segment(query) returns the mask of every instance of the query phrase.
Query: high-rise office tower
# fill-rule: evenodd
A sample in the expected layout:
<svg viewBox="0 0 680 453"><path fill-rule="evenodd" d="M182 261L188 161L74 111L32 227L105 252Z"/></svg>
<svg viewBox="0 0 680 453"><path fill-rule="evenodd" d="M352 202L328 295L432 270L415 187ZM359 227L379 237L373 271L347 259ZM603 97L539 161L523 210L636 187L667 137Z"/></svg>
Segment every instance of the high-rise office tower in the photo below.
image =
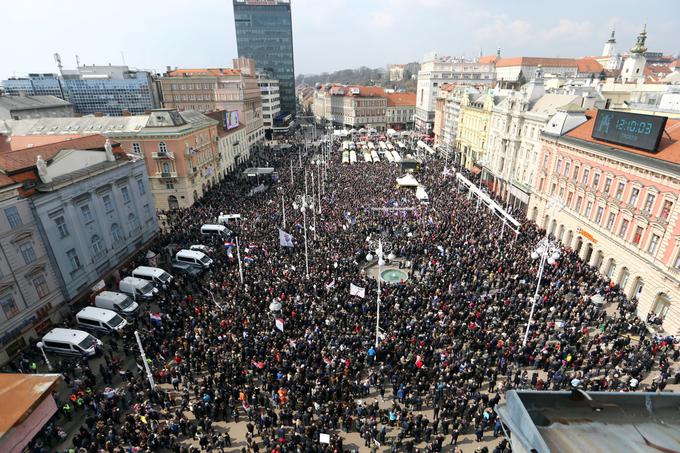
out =
<svg viewBox="0 0 680 453"><path fill-rule="evenodd" d="M296 111L294 62L291 11L290 0L233 0L238 56L255 59L257 68L267 71L272 74L273 78L279 81L281 111L295 116Z"/></svg>

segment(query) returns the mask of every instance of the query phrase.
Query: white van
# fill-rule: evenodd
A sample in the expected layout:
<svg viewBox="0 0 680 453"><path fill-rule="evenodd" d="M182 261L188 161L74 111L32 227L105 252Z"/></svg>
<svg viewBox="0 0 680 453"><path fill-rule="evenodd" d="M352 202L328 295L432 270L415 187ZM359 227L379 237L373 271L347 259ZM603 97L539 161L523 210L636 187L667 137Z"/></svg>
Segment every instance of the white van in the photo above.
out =
<svg viewBox="0 0 680 453"><path fill-rule="evenodd" d="M158 289L154 287L152 283L142 279L128 276L122 279L119 284L119 288L120 292L124 293L131 297L135 300L139 299L152 300L158 292Z"/></svg>
<svg viewBox="0 0 680 453"><path fill-rule="evenodd" d="M126 294L110 291L103 291L96 295L94 306L100 308L110 310L112 310L123 316L132 316L136 314L140 306L135 302Z"/></svg>
<svg viewBox="0 0 680 453"><path fill-rule="evenodd" d="M179 251L178 251L175 257L176 261L191 264L195 266L205 268L209 268L213 261L207 255L202 252L194 250L188 250L184 249Z"/></svg>
<svg viewBox="0 0 680 453"><path fill-rule="evenodd" d="M60 328L54 328L47 333L42 339L44 350L60 354L69 355L91 357L98 353L103 344L102 342L87 332L79 330Z"/></svg>
<svg viewBox="0 0 680 453"><path fill-rule="evenodd" d="M107 333L121 330L128 324L126 320L114 311L106 309L89 306L79 311L76 315L76 322L83 328L87 330L95 330Z"/></svg>
<svg viewBox="0 0 680 453"><path fill-rule="evenodd" d="M229 221L236 220L240 220L242 215L238 214L225 214L221 213L218 217L218 224L223 225L225 225L229 223Z"/></svg>
<svg viewBox="0 0 680 453"><path fill-rule="evenodd" d="M205 224L201 226L201 234L207 236L218 236L222 238L226 238L230 236L233 232L223 225L211 224Z"/></svg>
<svg viewBox="0 0 680 453"><path fill-rule="evenodd" d="M172 275L160 268L143 266L140 266L132 271L132 276L138 278L149 281L157 287L167 288L173 279Z"/></svg>

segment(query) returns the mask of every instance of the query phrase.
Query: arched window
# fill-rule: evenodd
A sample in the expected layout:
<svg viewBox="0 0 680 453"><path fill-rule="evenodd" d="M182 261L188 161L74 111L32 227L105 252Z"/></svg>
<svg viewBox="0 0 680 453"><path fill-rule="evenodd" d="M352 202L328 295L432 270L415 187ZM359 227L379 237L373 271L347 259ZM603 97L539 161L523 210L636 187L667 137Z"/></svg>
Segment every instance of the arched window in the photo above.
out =
<svg viewBox="0 0 680 453"><path fill-rule="evenodd" d="M167 162L163 162L162 165L162 172L165 173L170 173L170 164Z"/></svg>
<svg viewBox="0 0 680 453"><path fill-rule="evenodd" d="M171 210L179 208L177 197L173 195L170 195L168 198L168 206Z"/></svg>
<svg viewBox="0 0 680 453"><path fill-rule="evenodd" d="M122 230L118 224L114 222L111 226L111 232L114 242L123 242L125 241L125 237Z"/></svg>
<svg viewBox="0 0 680 453"><path fill-rule="evenodd" d="M669 296L665 293L660 293L656 298L653 308L653 312L661 319L665 318L670 308L670 300Z"/></svg>
<svg viewBox="0 0 680 453"><path fill-rule="evenodd" d="M621 273L619 277L619 283L618 283L621 289L625 289L626 286L630 276L630 273L627 267L624 267L621 272Z"/></svg>
<svg viewBox="0 0 680 453"><path fill-rule="evenodd" d="M159 154L166 154L167 152L167 147L165 143L165 142L160 141L158 145Z"/></svg>
<svg viewBox="0 0 680 453"><path fill-rule="evenodd" d="M615 272L617 268L617 266L616 262L612 257L609 261L608 267L607 276L610 280L613 280Z"/></svg>
<svg viewBox="0 0 680 453"><path fill-rule="evenodd" d="M91 243L93 251L93 254L97 259L105 254L105 249L104 244L100 237L97 235L93 235L91 239Z"/></svg>

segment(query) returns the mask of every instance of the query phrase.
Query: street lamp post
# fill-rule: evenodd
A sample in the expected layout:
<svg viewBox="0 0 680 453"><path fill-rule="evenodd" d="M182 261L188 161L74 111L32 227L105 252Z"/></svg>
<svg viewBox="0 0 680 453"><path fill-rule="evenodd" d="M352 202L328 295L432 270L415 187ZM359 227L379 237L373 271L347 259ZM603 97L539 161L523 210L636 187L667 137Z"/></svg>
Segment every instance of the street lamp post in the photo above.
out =
<svg viewBox="0 0 680 453"><path fill-rule="evenodd" d="M296 203L293 204L294 209L300 209L303 215L304 240L305 254L305 262L306 276L309 277L308 247L307 236L306 209L313 206L313 198L308 195L298 195L296 198Z"/></svg>
<svg viewBox="0 0 680 453"><path fill-rule="evenodd" d="M367 261L372 261L373 257L372 252L378 257L378 268L377 283L378 281L377 298L376 325L375 347L377 348L379 344L379 334L380 330L379 326L380 318L381 292L381 267L384 263L384 254L385 252L389 253L388 258L391 260L395 258L394 254L390 253L393 245L387 241L383 241L381 237L376 240L371 240L369 236L367 240L369 244L369 253L366 257Z"/></svg>
<svg viewBox="0 0 680 453"><path fill-rule="evenodd" d="M322 212L321 209L321 194L322 188L321 179L321 161L320 157L319 157L316 162L318 173L318 187L317 191L318 199L318 212L320 216Z"/></svg>
<svg viewBox="0 0 680 453"><path fill-rule="evenodd" d="M560 250L559 243L555 241L551 241L549 237L549 225L546 224L546 233L544 238L539 241L531 255L532 259L540 259L536 286L528 321L522 345L524 347L527 341L540 289L541 282L545 267L546 262L551 265L560 257ZM554 198L547 202L547 209L552 208L556 214L565 207L561 200Z"/></svg>
<svg viewBox="0 0 680 453"><path fill-rule="evenodd" d="M42 354L49 371L52 372L53 370L53 368L46 354L44 349L44 345L42 342L38 342L36 346L41 350Z"/></svg>

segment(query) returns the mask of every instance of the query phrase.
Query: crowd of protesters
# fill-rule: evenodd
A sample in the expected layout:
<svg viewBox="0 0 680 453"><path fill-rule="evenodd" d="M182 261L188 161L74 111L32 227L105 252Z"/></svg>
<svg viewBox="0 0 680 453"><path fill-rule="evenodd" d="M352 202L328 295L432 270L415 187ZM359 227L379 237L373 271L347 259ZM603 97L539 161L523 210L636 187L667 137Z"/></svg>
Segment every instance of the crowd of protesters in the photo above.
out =
<svg viewBox="0 0 680 453"><path fill-rule="evenodd" d="M159 451L338 452L359 448L387 451L453 451L462 435L474 434L476 441L498 437L494 452L510 451L494 408L508 388L549 390L579 388L610 391L663 390L667 383L680 380L675 363L680 353L674 337L651 334L636 314L636 304L568 248L545 271L527 343L522 345L539 266L530 253L546 232L525 221L517 234L503 228L494 214L475 205L441 161L425 162L414 175L430 194L429 204L420 204L412 190L396 187L399 165L386 163L342 165L336 143L326 172L309 163L318 149L299 157L305 146L297 145L284 157L266 149L252 162L278 169L278 180L264 182L268 189L252 195L253 182L235 175L215 186L190 208L165 213L162 232L152 249L163 257L195 243L212 247L213 266L200 279L177 275L174 286L162 292L159 302L134 320L127 333L107 341L104 365L91 371L86 361L64 362L59 366L74 394L61 396L62 412L69 418L75 412L85 420L72 438L72 451ZM410 272L409 281L381 286L380 343L375 347L377 282L371 276L368 240L380 238L392 246L393 264ZM220 213L242 215L227 226L239 237L244 283L240 282L238 257L230 239L208 239L199 232L202 224L215 223ZM309 276L306 271L302 212L292 206L297 196L321 187L321 208L316 204L307 211ZM138 356L134 330L139 330L156 386L153 391L141 366L121 367L127 357ZM230 426L234 422L247 422L244 439L215 425ZM281 247L278 227L293 235L294 247ZM366 443L351 448L346 442L346 433L356 432ZM350 283L365 289L365 298L350 294ZM601 295L605 305L591 303L593 295ZM651 385L640 384L651 373L655 378ZM149 311L160 312L160 321L149 318ZM286 209L286 229L283 225L282 199ZM281 311L271 311L272 302L281 304ZM291 157L295 165L292 181L289 169ZM320 442L320 434L330 434L327 442ZM609 317L603 307L616 307Z"/></svg>

